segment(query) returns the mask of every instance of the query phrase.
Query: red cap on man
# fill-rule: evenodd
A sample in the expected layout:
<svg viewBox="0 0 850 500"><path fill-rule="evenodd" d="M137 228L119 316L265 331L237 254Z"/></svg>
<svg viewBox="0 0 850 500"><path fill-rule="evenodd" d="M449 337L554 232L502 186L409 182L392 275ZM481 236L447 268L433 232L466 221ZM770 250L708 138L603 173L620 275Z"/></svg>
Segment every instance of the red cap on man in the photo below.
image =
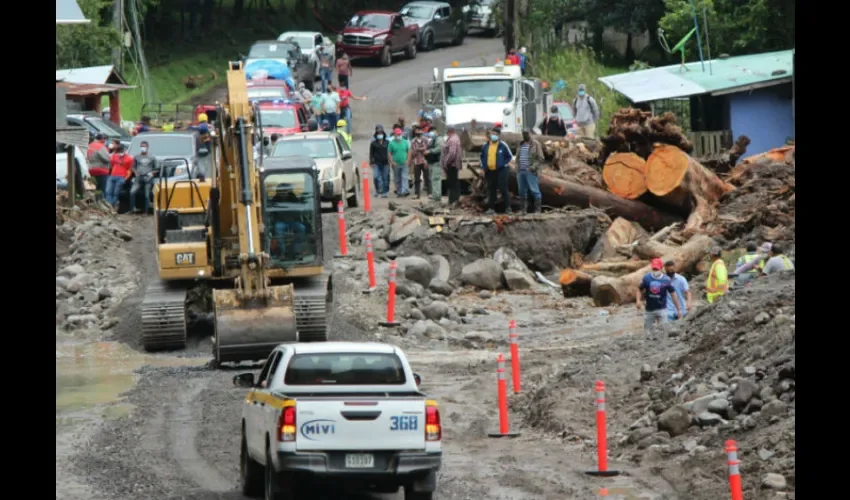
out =
<svg viewBox="0 0 850 500"><path fill-rule="evenodd" d="M660 270L664 267L662 259L658 258L653 258L651 261L651 269L654 270Z"/></svg>

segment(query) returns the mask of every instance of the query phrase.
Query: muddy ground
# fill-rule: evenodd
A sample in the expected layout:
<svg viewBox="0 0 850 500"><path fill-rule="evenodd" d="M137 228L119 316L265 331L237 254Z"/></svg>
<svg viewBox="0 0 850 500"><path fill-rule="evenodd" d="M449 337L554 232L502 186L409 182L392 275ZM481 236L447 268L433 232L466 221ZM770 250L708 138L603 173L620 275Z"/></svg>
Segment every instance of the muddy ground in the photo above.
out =
<svg viewBox="0 0 850 500"><path fill-rule="evenodd" d="M576 252L586 252L607 222L592 211L548 215L507 224L458 215L439 234L415 208L417 202L376 200L370 216L354 209L347 212L351 258L334 260L338 238L335 214L325 214L326 261L334 268L337 310L331 331L332 339L385 341L403 347L423 381L423 389L440 401L444 424L444 460L437 497L441 499L596 499L603 486L614 499L676 499L713 500L724 497L727 486L722 441L730 437L742 443L747 498L784 498L761 484L767 472L781 474L794 498L793 387L788 382L788 358L793 366L793 277L770 281L729 296L735 300L698 310L678 328L649 337L641 332L642 316L634 307L594 308L588 298L563 299L560 290L535 280L533 270L550 276ZM238 427L244 390L231 387L236 369L209 370L210 340L195 337L185 351L153 355L140 353L138 308L146 281L155 273L151 218L87 212L57 228L57 275L76 262L88 276L70 290L57 277L57 498L104 500L147 498L207 500L243 498L238 491ZM372 120L388 125L400 111L411 115L411 105L400 105L436 65L446 65L454 59L471 62L500 53L499 42L470 38L464 46L420 55L415 63L403 62L389 68L356 68L354 93L383 97L362 110L369 123L355 121L355 154L364 159ZM516 319L520 336L523 385L521 394L510 394L511 427L522 435L514 440L493 440L486 435L497 428L495 355L507 352L508 320ZM600 378L608 385L611 467L625 472L606 481L584 475L596 465L593 385ZM729 401L730 412L713 405L723 423L701 413L679 418L680 435L659 430L664 411L708 394ZM401 265L397 314L403 325L390 329L377 326L386 314L386 272L391 257ZM368 284L361 240L366 230L375 238L379 289L370 295L360 293ZM318 491L315 498L340 499L398 498L402 495L358 496ZM406 216L420 219L416 231L399 228ZM752 389L743 407L739 387ZM781 487L772 476L771 488Z"/></svg>

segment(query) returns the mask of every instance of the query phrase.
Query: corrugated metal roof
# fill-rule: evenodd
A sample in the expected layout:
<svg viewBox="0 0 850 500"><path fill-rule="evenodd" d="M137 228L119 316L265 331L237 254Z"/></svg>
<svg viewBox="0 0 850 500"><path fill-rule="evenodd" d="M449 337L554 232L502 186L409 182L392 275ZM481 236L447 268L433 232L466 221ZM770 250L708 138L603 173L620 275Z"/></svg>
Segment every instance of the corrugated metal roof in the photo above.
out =
<svg viewBox="0 0 850 500"><path fill-rule="evenodd" d="M624 95L633 102L647 102L662 99L691 96L705 94L719 95L738 92L790 82L793 70L792 64L793 50L775 52L717 59L706 61L704 71L699 61L685 64L685 71L680 64L620 74L598 78L613 90Z"/></svg>
<svg viewBox="0 0 850 500"><path fill-rule="evenodd" d="M100 66L81 68L75 68L60 70L56 70L56 80L70 83L81 84L118 84L127 85L126 81L115 69L113 65Z"/></svg>
<svg viewBox="0 0 850 500"><path fill-rule="evenodd" d="M86 19L76 1L77 0L56 0L56 24L78 24L89 23L91 20Z"/></svg>
<svg viewBox="0 0 850 500"><path fill-rule="evenodd" d="M117 90L123 90L136 88L133 86L114 84L87 84L79 83L57 82L57 86L62 87L66 89L66 96L85 96L96 95L111 92Z"/></svg>

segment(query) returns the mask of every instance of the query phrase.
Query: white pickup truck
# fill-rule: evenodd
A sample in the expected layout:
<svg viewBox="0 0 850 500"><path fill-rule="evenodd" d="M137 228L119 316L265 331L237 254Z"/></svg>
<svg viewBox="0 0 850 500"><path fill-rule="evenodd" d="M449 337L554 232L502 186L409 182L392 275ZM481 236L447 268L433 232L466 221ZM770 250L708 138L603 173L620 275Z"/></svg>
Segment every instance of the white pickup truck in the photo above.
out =
<svg viewBox="0 0 850 500"><path fill-rule="evenodd" d="M234 386L251 388L244 402L241 426L241 474L243 493L250 497L263 496L267 500L287 500L298 497L313 486L322 487L332 485L346 492L365 491L392 493L403 487L405 500L432 500L442 459L440 413L435 402L419 391L419 376L413 373L402 351L391 345L375 343L325 342L280 345L270 354L257 380L252 372L236 375L233 379Z"/></svg>

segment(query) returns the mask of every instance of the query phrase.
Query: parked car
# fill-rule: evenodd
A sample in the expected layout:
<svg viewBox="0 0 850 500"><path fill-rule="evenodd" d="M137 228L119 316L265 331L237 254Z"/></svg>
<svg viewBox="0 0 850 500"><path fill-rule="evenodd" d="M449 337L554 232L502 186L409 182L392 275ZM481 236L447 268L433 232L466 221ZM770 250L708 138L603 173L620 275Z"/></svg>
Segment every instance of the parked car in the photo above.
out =
<svg viewBox="0 0 850 500"><path fill-rule="evenodd" d="M553 103L558 109L559 117L564 120L565 124L567 127L568 136L575 136L578 127L575 118L574 119L571 103L557 101Z"/></svg>
<svg viewBox="0 0 850 500"><path fill-rule="evenodd" d="M408 59L413 59L417 56L418 33L418 24L405 25L402 15L396 12L370 10L357 12L349 21L338 38L337 53L347 53L351 59L377 59L384 66L392 65L392 55L403 52Z"/></svg>
<svg viewBox="0 0 850 500"><path fill-rule="evenodd" d="M271 157L288 156L307 156L314 159L319 169L319 181L322 201L332 202L334 206L345 197L348 207L358 207L357 190L360 184L360 174L358 166L354 162L352 152L342 137L336 132L317 131L285 136L278 141L271 153Z"/></svg>
<svg viewBox="0 0 850 500"><path fill-rule="evenodd" d="M463 7L462 10L465 23L468 30L476 29L483 33L493 37L499 36L501 29L501 25L498 21L496 11L498 0L474 0Z"/></svg>
<svg viewBox="0 0 850 500"><path fill-rule="evenodd" d="M285 67L289 69L290 75L294 83L303 82L308 89L312 90L314 83L318 76L308 56L303 53L298 45L293 43L273 40L269 41L258 41L253 44L247 56L243 58L246 77L251 79L252 75L264 70L270 78L283 79L278 73Z"/></svg>
<svg viewBox="0 0 850 500"><path fill-rule="evenodd" d="M399 11L406 25L418 25L419 29L418 36L420 50L430 51L434 49L436 44L445 44L459 45L463 43L465 32L463 21L459 13L455 14L450 4L446 2L424 1L415 1L405 4Z"/></svg>
<svg viewBox="0 0 850 500"><path fill-rule="evenodd" d="M56 187L60 189L67 189L68 184L67 173L68 175L66 145L56 141ZM85 188L84 181L89 178L89 174L87 162L85 154L81 148L74 146L74 159L76 167L77 178L76 187L77 193L83 193Z"/></svg>
<svg viewBox="0 0 850 500"><path fill-rule="evenodd" d="M287 85L279 80L267 79L257 79L247 81L247 92L249 100L283 99L287 99L291 97L291 93Z"/></svg>
<svg viewBox="0 0 850 500"><path fill-rule="evenodd" d="M209 150L201 141L200 132L193 130L182 130L171 132L148 132L139 134L134 137L127 153L134 156L140 153L140 142L148 142L149 148L149 153L159 161L162 172L169 182L188 179L191 175L193 179L201 173L208 178L212 170L212 164Z"/></svg>
<svg viewBox="0 0 850 500"><path fill-rule="evenodd" d="M259 101L259 112L264 136L269 136L275 133L284 136L306 131L308 118L307 112L303 104L295 101L274 99L276 100Z"/></svg>
<svg viewBox="0 0 850 500"><path fill-rule="evenodd" d="M288 31L281 34L278 38L279 41L288 41L297 44L301 50L303 54L307 56L313 67L314 74L317 79L320 75L320 63L316 48L323 47L327 50L335 51L331 40L323 35L319 32L297 31Z"/></svg>
<svg viewBox="0 0 850 500"><path fill-rule="evenodd" d="M129 146L132 138L129 132L116 125L112 122L104 119L96 113L92 112L82 112L78 113L71 113L66 116L67 125L85 127L89 132L89 142L93 141L98 133L106 135L108 143L117 138L125 148Z"/></svg>

